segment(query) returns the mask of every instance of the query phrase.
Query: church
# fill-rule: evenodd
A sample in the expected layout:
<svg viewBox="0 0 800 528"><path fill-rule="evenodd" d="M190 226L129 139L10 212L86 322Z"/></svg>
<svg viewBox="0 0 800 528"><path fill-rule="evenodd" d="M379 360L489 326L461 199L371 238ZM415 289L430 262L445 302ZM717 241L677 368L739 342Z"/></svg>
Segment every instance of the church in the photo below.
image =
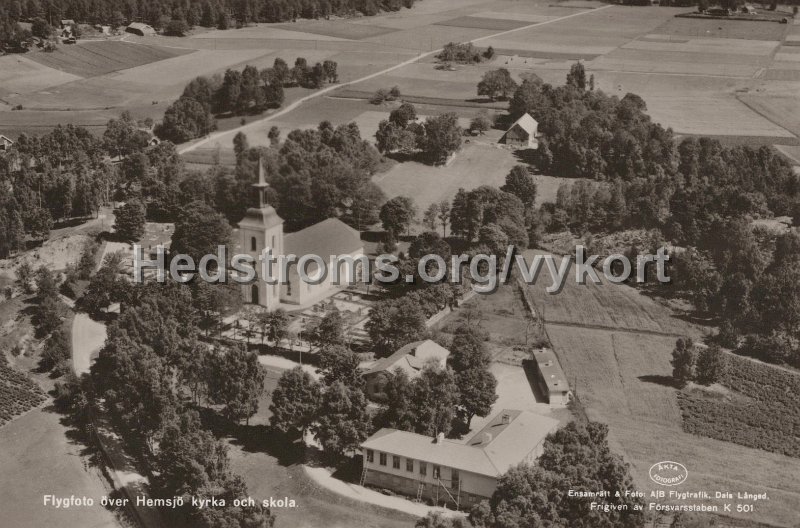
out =
<svg viewBox="0 0 800 528"><path fill-rule="evenodd" d="M283 220L272 206L268 205L266 199L267 184L262 163L259 159L258 183L254 184L259 196L259 208L249 208L238 226L240 252L248 254L257 259L262 252L269 248L275 256L294 254L299 258L305 255L318 255L328 262L329 272L315 284L301 280L296 265L289 267L289 277L280 284L269 284L262 275L260 263L256 267L257 278L253 283L241 285L244 302L260 305L272 311L282 305L294 305L298 308L306 307L330 296L348 283L360 280L361 266L357 265L354 270L355 277L348 276L344 269L339 284L334 284L333 275L330 271L330 256L347 257L357 260L364 255L364 245L360 238L360 233L337 218L330 218L294 233L285 234L283 230ZM312 262L307 271L309 276L314 277L318 272Z"/></svg>

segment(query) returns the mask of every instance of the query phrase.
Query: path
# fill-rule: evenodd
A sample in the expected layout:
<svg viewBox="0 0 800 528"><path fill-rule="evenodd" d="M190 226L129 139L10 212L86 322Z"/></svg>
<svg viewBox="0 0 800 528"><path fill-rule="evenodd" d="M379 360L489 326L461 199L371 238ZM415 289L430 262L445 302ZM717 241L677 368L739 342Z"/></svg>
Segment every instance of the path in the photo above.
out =
<svg viewBox="0 0 800 528"><path fill-rule="evenodd" d="M213 133L202 139L178 149L178 154L185 154L226 135L244 131L263 126L263 123L273 120L294 110L307 101L314 99L339 88L363 82L399 69L425 58L439 53L444 48L438 48L419 55L382 70L348 82L333 84L325 88L303 97L295 101L288 106L272 114L260 119L233 129ZM614 7L612 4L580 12L500 32L473 39L467 42L474 44L481 41L557 22Z"/></svg>
<svg viewBox="0 0 800 528"><path fill-rule="evenodd" d="M426 516L429 511L438 511L450 516L466 516L462 513L438 507L433 507L418 503L396 496L388 496L365 487L343 481L333 477L329 470L325 468L308 467L304 465L303 468L308 476L317 484L335 493L360 501L422 517Z"/></svg>
<svg viewBox="0 0 800 528"><path fill-rule="evenodd" d="M78 312L75 316L72 328L72 336L73 368L78 376L89 373L93 359L102 347L106 338L106 327L104 324L94 321L85 313Z"/></svg>

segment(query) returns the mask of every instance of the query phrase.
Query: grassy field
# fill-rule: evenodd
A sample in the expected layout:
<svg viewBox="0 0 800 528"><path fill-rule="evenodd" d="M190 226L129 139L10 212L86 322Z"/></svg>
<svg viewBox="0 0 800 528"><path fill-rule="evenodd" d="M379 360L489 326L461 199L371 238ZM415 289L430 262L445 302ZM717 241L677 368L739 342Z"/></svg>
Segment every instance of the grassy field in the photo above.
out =
<svg viewBox="0 0 800 528"><path fill-rule="evenodd" d="M542 290L550 282L546 271L530 291L545 322L545 328L573 389L584 405L589 418L609 424L611 446L624 455L631 468L638 489L647 493L655 488L647 475L651 465L662 460L676 460L689 468L691 488L738 492L746 489L769 493L769 506L758 506L750 519L789 527L796 519L800 502L800 483L791 475L800 469L800 460L686 433L683 429L676 388L672 387L670 358L677 334L701 337L703 329L691 325L676 317L668 310L630 287L606 284L591 286L576 286L571 275L561 294L548 295ZM712 500L709 504L721 504Z"/></svg>

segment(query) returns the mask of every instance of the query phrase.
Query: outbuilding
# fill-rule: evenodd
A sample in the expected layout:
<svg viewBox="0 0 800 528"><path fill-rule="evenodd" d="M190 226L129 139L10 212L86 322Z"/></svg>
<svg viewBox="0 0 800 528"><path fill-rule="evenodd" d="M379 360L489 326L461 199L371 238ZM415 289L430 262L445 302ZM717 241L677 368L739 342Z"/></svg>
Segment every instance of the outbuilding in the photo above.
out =
<svg viewBox="0 0 800 528"><path fill-rule="evenodd" d="M126 27L126 32L134 34L140 36L149 36L157 34L155 30L152 26L142 23L138 22L133 22Z"/></svg>

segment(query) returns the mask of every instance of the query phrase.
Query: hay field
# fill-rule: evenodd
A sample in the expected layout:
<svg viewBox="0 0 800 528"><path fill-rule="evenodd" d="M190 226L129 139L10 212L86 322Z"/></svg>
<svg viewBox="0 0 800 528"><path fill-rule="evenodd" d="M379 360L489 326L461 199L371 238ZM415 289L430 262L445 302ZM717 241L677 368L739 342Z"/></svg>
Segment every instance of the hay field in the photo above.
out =
<svg viewBox="0 0 800 528"><path fill-rule="evenodd" d="M6 99L10 96L29 93L76 80L81 77L43 65L23 55L15 54L11 54L0 57L0 98Z"/></svg>
<svg viewBox="0 0 800 528"><path fill-rule="evenodd" d="M57 50L50 53L38 52L29 54L29 58L45 66L72 74L81 77L92 77L101 75L159 61L192 52L184 49L136 45L119 41L103 41L95 42L91 41L69 46L60 46Z"/></svg>
<svg viewBox="0 0 800 528"><path fill-rule="evenodd" d="M683 432L675 389L663 383L671 374L669 359L674 343L674 339L617 332L547 325L547 331L571 385L576 384L579 397L586 407L589 418L607 423L610 428L609 438L613 449L623 454L631 469L637 489L647 494L657 488L647 476L649 467L660 460L674 460L683 463L689 469L691 489L730 491L756 490L769 493L770 503L756 507L756 513L741 517L783 526L792 526L797 517L800 500L800 484L795 476L800 467L800 460L693 435ZM720 506L722 502L712 500L706 503Z"/></svg>

